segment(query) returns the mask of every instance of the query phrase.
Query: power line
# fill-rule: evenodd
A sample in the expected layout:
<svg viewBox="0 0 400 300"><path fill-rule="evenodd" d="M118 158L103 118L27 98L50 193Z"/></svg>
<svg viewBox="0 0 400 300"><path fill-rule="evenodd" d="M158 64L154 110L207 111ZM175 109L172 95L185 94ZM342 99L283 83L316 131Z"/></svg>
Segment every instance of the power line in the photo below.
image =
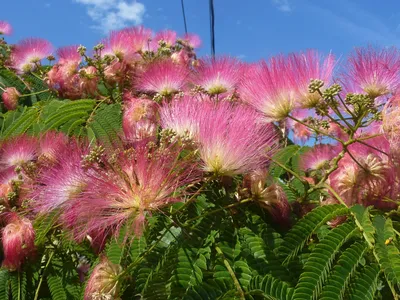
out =
<svg viewBox="0 0 400 300"><path fill-rule="evenodd" d="M186 18L185 14L184 1L185 0L181 0L181 3L183 18L185 31L186 35L188 33L187 28Z"/></svg>
<svg viewBox="0 0 400 300"><path fill-rule="evenodd" d="M215 56L215 28L214 30L215 25L214 6L214 2L213 0L209 0L210 19L210 28L211 46L211 54L214 59Z"/></svg>

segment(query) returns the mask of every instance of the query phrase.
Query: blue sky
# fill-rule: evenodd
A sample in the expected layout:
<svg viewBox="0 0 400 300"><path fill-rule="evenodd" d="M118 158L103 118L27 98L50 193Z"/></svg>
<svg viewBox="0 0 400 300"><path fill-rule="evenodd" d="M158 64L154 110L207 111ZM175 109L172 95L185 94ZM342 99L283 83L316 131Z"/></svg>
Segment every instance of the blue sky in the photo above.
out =
<svg viewBox="0 0 400 300"><path fill-rule="evenodd" d="M394 0L268 0L215 0L215 18L216 50L217 54L228 54L237 56L247 61L255 61L281 52L285 53L312 48L327 52L331 51L340 57L347 54L355 46L363 46L369 43L385 47L393 45L400 46L400 0ZM6 20L12 24L15 33L6 39L13 43L25 37L41 37L50 40L56 47L73 44L83 44L89 48L96 44L109 30L131 25L141 24L154 30L169 28L180 33L184 32L180 0L6 0L1 3L0 20ZM209 35L209 21L208 0L184 0L189 33L194 32L200 35L204 42L199 55L210 54Z"/></svg>

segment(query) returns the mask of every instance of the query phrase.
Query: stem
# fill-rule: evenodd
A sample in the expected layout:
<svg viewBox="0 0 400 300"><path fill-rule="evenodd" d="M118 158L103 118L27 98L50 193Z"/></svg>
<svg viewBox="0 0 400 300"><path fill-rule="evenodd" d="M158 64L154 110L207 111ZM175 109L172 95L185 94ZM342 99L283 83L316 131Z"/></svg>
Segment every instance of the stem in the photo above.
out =
<svg viewBox="0 0 400 300"><path fill-rule="evenodd" d="M39 292L42 284L45 272L50 263L51 260L54 254L54 252L53 250L50 254L49 258L46 264L42 274L36 290L34 300L37 300L39 296Z"/></svg>
<svg viewBox="0 0 400 300"><path fill-rule="evenodd" d="M23 97L35 95L43 93L48 92L51 90L49 89L45 89L47 90L38 91L40 92L35 92L27 94L24 94L19 97Z"/></svg>
<svg viewBox="0 0 400 300"><path fill-rule="evenodd" d="M217 252L222 258L224 264L229 273L240 296L240 299L245 299L245 295L243 290L234 272L234 271L225 257L224 254L221 249L217 246L215 246L215 249Z"/></svg>
<svg viewBox="0 0 400 300"><path fill-rule="evenodd" d="M208 182L206 179L203 184L183 205L178 209L172 213L173 216L180 212L196 199L195 197L203 190Z"/></svg>
<svg viewBox="0 0 400 300"><path fill-rule="evenodd" d="M20 271L18 271L18 300L22 299L21 298L21 290L20 275Z"/></svg>

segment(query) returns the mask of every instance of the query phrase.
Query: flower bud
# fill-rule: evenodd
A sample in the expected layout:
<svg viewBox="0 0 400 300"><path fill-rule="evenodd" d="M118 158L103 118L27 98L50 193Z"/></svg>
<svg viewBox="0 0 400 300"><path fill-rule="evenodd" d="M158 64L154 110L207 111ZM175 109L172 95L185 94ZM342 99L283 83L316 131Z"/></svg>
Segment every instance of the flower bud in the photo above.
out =
<svg viewBox="0 0 400 300"><path fill-rule="evenodd" d="M19 269L24 261L26 257L31 256L34 252L34 247L35 233L32 224L28 219L19 217L19 216L13 212L9 218L9 222L7 226L3 229L2 236L2 241L4 256L4 258L2 266L7 269L11 271Z"/></svg>
<svg viewBox="0 0 400 300"><path fill-rule="evenodd" d="M18 104L18 100L20 96L20 94L16 88L14 87L9 87L5 89L2 95L3 102L7 110L14 110L16 109Z"/></svg>
<svg viewBox="0 0 400 300"><path fill-rule="evenodd" d="M118 295L120 290L120 283L118 280L118 276L122 271L122 267L119 265L110 262L106 257L102 257L101 261L93 270L85 290L84 300L111 299L118 299Z"/></svg>

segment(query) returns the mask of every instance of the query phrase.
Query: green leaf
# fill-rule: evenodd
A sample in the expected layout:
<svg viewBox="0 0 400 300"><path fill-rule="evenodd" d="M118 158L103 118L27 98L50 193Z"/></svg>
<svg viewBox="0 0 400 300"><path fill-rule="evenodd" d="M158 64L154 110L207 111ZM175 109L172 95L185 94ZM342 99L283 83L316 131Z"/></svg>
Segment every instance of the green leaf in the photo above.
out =
<svg viewBox="0 0 400 300"><path fill-rule="evenodd" d="M1 270L0 271L0 300L8 300L9 298L9 276L10 278L9 271L4 269L3 269Z"/></svg>
<svg viewBox="0 0 400 300"><path fill-rule="evenodd" d="M330 220L340 215L347 214L348 210L344 205L338 204L333 205L327 205L318 207L313 210L306 215L301 219L296 224L286 235L282 244L278 249L278 253L286 257L284 263L286 264L295 257L316 230Z"/></svg>
<svg viewBox="0 0 400 300"><path fill-rule="evenodd" d="M285 166L290 169L291 167L291 162L294 157L299 156L302 152L302 147L298 145L290 145L288 146L283 148L276 153L275 154L272 158L272 160L277 162ZM282 175L286 173L285 169L280 166L279 165L279 164L273 162L270 167L269 171L272 177L278 178L282 176Z"/></svg>
<svg viewBox="0 0 400 300"><path fill-rule="evenodd" d="M10 111L3 115L3 120L1 132L1 139L4 139L22 134L28 131L34 124L38 120L39 116L39 109L36 107L24 107L16 111Z"/></svg>
<svg viewBox="0 0 400 300"><path fill-rule="evenodd" d="M333 260L339 252L342 245L360 229L353 224L345 223L331 230L331 231L321 242L316 245L304 266L304 270L300 277L293 296L293 300L317 299L323 285L331 269Z"/></svg>
<svg viewBox="0 0 400 300"><path fill-rule="evenodd" d="M27 282L26 273L21 271L18 272L16 271L11 274L10 279L11 277L11 289L13 300L25 300L27 291L26 289L27 285Z"/></svg>
<svg viewBox="0 0 400 300"><path fill-rule="evenodd" d="M47 277L47 283L53 300L67 300L67 296L64 289L62 280L59 274L49 274Z"/></svg>
<svg viewBox="0 0 400 300"><path fill-rule="evenodd" d="M342 253L333 269L333 271L329 277L327 284L323 288L320 300L330 300L343 299L346 290L355 272L356 268L360 263L367 249L367 246L365 242L355 242L352 246L348 248Z"/></svg>
<svg viewBox="0 0 400 300"><path fill-rule="evenodd" d="M378 258L378 261L382 269L383 269L388 282L392 286L397 285L397 287L400 287L400 253L397 247L391 241L395 238L395 234L393 228L391 219L386 219L382 216L375 216L373 224L375 226L376 232L376 239L375 252Z"/></svg>
<svg viewBox="0 0 400 300"><path fill-rule="evenodd" d="M351 283L350 295L349 300L373 300L377 289L377 284L379 272L379 268L377 264L373 264L362 269L359 275L355 277L355 280Z"/></svg>
<svg viewBox="0 0 400 300"><path fill-rule="evenodd" d="M286 283L275 278L270 275L263 276L265 277L260 276L256 276L252 278L249 288L250 294L259 295L263 295L266 299L275 300L291 300L295 289L291 287Z"/></svg>
<svg viewBox="0 0 400 300"><path fill-rule="evenodd" d="M374 235L375 233L375 229L371 221L369 212L372 207L367 208L361 205L356 205L350 208L350 210L354 215L356 219L356 221L359 227L362 228L362 232L364 237L371 246L375 243Z"/></svg>

